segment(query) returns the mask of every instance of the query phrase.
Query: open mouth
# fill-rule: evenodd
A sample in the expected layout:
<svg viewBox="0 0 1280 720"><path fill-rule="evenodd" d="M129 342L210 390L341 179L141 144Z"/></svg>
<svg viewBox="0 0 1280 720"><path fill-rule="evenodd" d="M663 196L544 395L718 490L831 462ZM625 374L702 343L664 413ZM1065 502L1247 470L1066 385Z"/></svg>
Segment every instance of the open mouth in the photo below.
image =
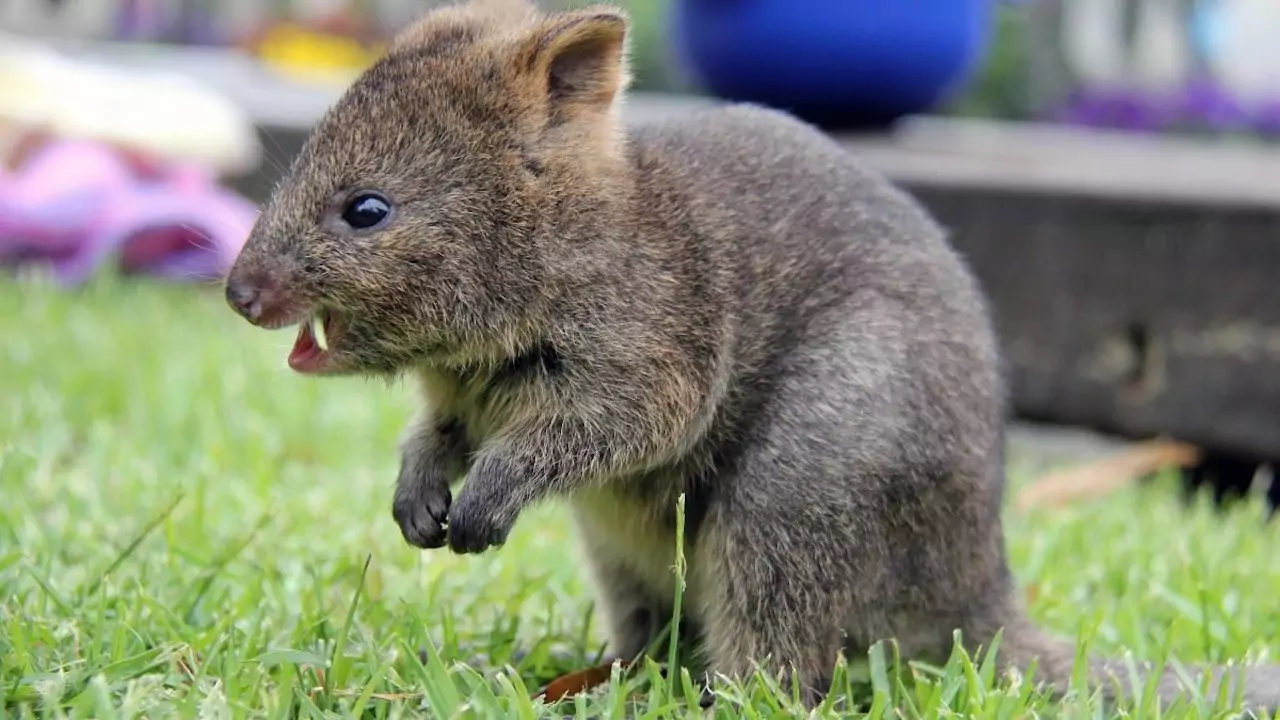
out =
<svg viewBox="0 0 1280 720"><path fill-rule="evenodd" d="M297 338L288 358L289 367L298 373L311 374L323 372L329 365L331 356L329 338L333 329L333 315L324 309L316 309L301 324Z"/></svg>

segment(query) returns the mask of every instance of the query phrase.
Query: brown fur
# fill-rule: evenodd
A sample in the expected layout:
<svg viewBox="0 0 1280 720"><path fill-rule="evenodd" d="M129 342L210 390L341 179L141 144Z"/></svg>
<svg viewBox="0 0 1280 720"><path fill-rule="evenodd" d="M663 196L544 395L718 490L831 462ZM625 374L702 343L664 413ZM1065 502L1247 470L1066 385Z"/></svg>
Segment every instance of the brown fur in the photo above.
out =
<svg viewBox="0 0 1280 720"><path fill-rule="evenodd" d="M1007 568L1001 524L1003 394L995 339L980 290L935 223L916 204L816 130L778 112L738 105L624 132L616 114L626 79L624 14L608 6L543 16L518 3L490 1L436 11L406 31L324 117L262 216L228 280L229 297L254 289L271 300L260 324L279 325L323 305L333 318L328 373L417 374L426 409L406 436L393 513L409 543L475 553L501 544L523 508L556 497L570 500L610 619L615 653L638 654L671 613L675 500L683 492L689 500L687 613L711 671L739 677L758 664L797 671L813 699L821 695L839 652L860 653L877 640L896 638L908 656L945 659L955 629L974 647L1005 628L1001 657L1018 668L1037 658L1040 676L1062 687L1068 680L1074 651L1028 624ZM396 205L391 222L374 232L353 231L336 218L352 189L378 189ZM1280 697L1280 671L1251 667L1245 682L1250 702L1271 707ZM467 477L456 500L449 489L455 473ZM1161 686L1165 701L1177 694L1173 674ZM1121 666L1098 660L1096 681Z"/></svg>

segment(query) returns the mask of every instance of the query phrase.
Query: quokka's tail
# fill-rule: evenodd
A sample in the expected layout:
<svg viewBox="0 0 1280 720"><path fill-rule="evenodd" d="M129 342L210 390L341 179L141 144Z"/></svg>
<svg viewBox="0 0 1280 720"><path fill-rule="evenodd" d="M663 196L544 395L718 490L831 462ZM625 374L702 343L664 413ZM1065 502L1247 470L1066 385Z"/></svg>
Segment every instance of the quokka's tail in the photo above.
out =
<svg viewBox="0 0 1280 720"><path fill-rule="evenodd" d="M1245 711L1280 713L1280 665L1241 666L1183 665L1184 679L1172 664L1166 664L1160 671L1156 694L1161 706L1167 707L1179 698L1187 699L1190 689L1186 683L1190 680L1193 688L1202 687L1206 673L1210 676L1206 697L1212 701L1223 691L1229 704L1239 698ZM1006 625L996 654L1002 664L1024 671L1035 660L1034 682L1045 682L1058 692L1065 692L1071 683L1075 668L1076 650L1073 644L1051 636L1035 626L1023 615ZM1135 687L1132 672L1137 669L1137 688L1145 688L1152 672L1157 671L1152 663L1129 663L1120 659L1092 657L1088 659L1089 689L1099 689L1107 700L1114 701Z"/></svg>

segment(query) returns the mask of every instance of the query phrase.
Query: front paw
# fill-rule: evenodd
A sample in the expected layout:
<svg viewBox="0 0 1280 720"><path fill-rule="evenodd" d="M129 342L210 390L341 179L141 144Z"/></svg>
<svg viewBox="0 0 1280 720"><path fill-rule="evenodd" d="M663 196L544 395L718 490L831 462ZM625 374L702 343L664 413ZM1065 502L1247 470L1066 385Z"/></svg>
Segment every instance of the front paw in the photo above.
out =
<svg viewBox="0 0 1280 720"><path fill-rule="evenodd" d="M505 478L482 472L471 475L448 513L447 542L455 554L480 553L492 547L499 547L504 545L516 519L517 510L508 503L514 489L506 483Z"/></svg>
<svg viewBox="0 0 1280 720"><path fill-rule="evenodd" d="M462 554L483 552L492 547L501 547L506 541L512 527L514 518L508 520L505 513L498 509L480 502L470 501L465 488L449 512L447 527L447 538L450 548L456 553Z"/></svg>
<svg viewBox="0 0 1280 720"><path fill-rule="evenodd" d="M398 483L392 509L394 517L402 532L404 539L411 545L425 549L442 548L446 540L445 527L452 499L447 480L441 476L437 478L421 478L411 481L404 478Z"/></svg>

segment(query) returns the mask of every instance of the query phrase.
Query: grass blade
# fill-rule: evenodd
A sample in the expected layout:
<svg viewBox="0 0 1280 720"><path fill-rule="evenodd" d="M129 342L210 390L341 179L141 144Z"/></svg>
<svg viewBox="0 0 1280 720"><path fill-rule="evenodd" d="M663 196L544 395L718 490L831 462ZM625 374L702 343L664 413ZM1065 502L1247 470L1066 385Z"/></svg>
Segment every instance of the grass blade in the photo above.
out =
<svg viewBox="0 0 1280 720"><path fill-rule="evenodd" d="M675 574L676 578L668 651L668 697L675 697L678 681L679 656L678 658L680 621L682 614L682 603L687 570L684 546L686 495L682 492L677 499L676 508Z"/></svg>
<svg viewBox="0 0 1280 720"><path fill-rule="evenodd" d="M357 587L349 605L342 630L335 642L329 664L329 682L325 684L330 697L336 690L345 686L350 662L345 656L345 652L359 600L373 555L368 554L362 567Z"/></svg>
<svg viewBox="0 0 1280 720"><path fill-rule="evenodd" d="M185 497L184 493L179 493L174 499L143 528L124 549L108 566L81 595L82 599L94 595L107 577L117 569L131 556L150 534L165 522Z"/></svg>
<svg viewBox="0 0 1280 720"><path fill-rule="evenodd" d="M423 684L423 692L427 696L432 715L443 719L455 717L462 708L464 702L455 681L439 656L438 652L431 640L426 637L424 650L425 662L419 661L418 654L409 650L412 666L418 673Z"/></svg>
<svg viewBox="0 0 1280 720"><path fill-rule="evenodd" d="M239 555L249 546L260 531L269 523L271 516L264 514L253 527L244 537L216 559L212 567L207 570L196 587L194 595L184 616L184 621L189 625L194 623L194 615L200 603L216 579L233 559Z"/></svg>

